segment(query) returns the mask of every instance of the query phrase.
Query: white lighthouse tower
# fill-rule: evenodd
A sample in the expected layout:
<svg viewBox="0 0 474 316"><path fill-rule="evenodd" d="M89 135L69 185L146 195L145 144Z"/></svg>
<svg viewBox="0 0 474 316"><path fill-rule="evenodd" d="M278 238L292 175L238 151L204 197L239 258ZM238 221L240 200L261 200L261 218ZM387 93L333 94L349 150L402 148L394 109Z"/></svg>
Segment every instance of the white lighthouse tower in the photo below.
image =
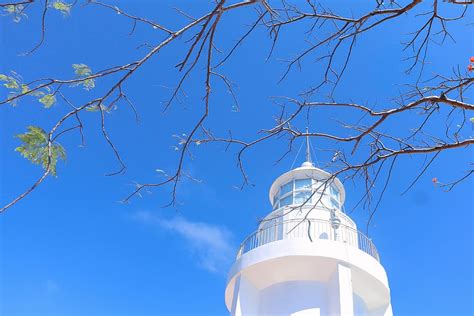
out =
<svg viewBox="0 0 474 316"><path fill-rule="evenodd" d="M237 254L236 260L230 271L225 294L225 303L232 316L261 315L324 316L329 315L392 316L390 292L386 273L382 265L377 251L371 240L358 231L355 222L343 212L342 208L345 198L345 191L341 181L329 173L314 166L309 155L309 143L307 143L306 161L299 167L283 174L275 180L270 189L269 196L273 209L261 222L257 230L243 241Z"/></svg>

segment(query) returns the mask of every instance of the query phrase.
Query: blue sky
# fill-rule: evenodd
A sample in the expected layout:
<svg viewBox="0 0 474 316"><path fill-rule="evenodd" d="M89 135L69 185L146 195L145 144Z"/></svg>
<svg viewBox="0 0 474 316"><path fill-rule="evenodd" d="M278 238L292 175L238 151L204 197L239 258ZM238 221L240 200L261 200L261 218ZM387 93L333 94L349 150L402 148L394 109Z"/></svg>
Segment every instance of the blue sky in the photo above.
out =
<svg viewBox="0 0 474 316"><path fill-rule="evenodd" d="M226 315L224 292L227 272L240 242L255 229L258 218L269 212L268 190L273 180L291 167L295 153L275 165L275 161L285 150L285 140L273 140L247 153L245 159L247 170L253 184L242 191L234 189L242 180L235 163L235 150L219 145L193 147L194 159L186 161L186 170L201 182L185 180L178 187L178 206L163 208L169 201L169 188L149 191L127 205L118 202L133 190L134 182L159 181L159 169L171 172L176 164L176 134L189 133L189 127L202 110L203 83L201 67L186 87L187 97L163 114L163 104L179 77L173 66L183 57L183 38L154 58L126 84L125 90L140 112L141 122L136 124L130 109L122 105L107 117L108 129L128 168L125 175L110 178L103 175L118 169L113 155L98 131L99 123L97 112L84 115L86 146L81 148L78 134L69 134L61 141L68 153L68 162L58 164L58 178L50 177L29 197L0 217L0 313L5 315ZM473 207L472 180L465 181L448 194L434 187L430 181L434 177L446 182L461 175L473 157L472 149L462 149L442 154L414 188L405 195L401 194L423 162L420 157L405 157L399 161L383 201L371 227L371 233L389 277L394 315L471 315L473 311ZM70 16L65 18L57 12L49 12L45 45L31 56L19 56L38 40L38 9L31 10L29 18L15 25L8 17L0 17L0 73L17 72L27 81L40 77L55 76L67 79L73 75L72 63L84 63L96 70L131 61L145 54L146 48L135 49L144 42L155 43L165 37L151 28L139 25L134 36L128 36L131 26L124 18L105 9L91 6L74 8ZM321 65L307 61L302 72L295 71L281 84L275 83L285 69L277 59L290 56L306 44L297 39L303 27L283 31L275 59L264 62L271 43L263 31L257 31L238 51L238 58L232 58L223 70L237 85L240 111L236 112L223 84L215 83L209 125L219 133L231 129L244 139L252 139L260 128L271 127L278 109L267 97L278 95L294 96L322 73ZM360 37L347 73L337 92L340 99L383 105L411 78L403 74L407 64L400 44L420 21L407 18ZM51 109L44 109L36 101L24 99L17 107L3 106L0 110L0 202L5 204L34 181L42 171L13 151L19 144L14 135L23 132L28 124L49 128L68 108L60 102ZM430 50L428 71L449 74L453 66L465 67L474 47L466 24L473 21L471 13L466 21L451 26L457 41ZM196 16L210 7L210 1L121 1L118 6L137 15L144 15L172 28L184 25L184 18L177 19L172 7L179 7ZM234 38L243 33L253 11L246 9L225 16L216 36L223 49L231 48ZM67 91L76 105L104 91L111 81L98 79L96 89L89 92L76 88ZM333 130L335 123L330 112L311 116L310 127ZM362 192L360 183L346 183L348 209L355 205ZM329 160L328 143L314 140L318 162L323 164ZM365 210L357 210L351 215L363 230L368 216ZM389 122L387 131L395 131L411 121ZM342 12L347 12L346 2L338 1L333 5ZM356 13L365 7L352 8Z"/></svg>

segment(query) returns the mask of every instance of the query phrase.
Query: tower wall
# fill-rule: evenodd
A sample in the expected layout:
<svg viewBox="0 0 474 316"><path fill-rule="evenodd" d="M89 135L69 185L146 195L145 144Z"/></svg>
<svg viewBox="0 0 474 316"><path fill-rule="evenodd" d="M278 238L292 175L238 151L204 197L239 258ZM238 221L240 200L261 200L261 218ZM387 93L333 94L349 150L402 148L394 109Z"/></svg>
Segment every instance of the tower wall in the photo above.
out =
<svg viewBox="0 0 474 316"><path fill-rule="evenodd" d="M326 296L327 291L326 284L321 282L299 280L301 281L290 281L279 283L264 289L260 292L259 309L259 315L276 315L280 314L289 315L319 315L327 309L327 301Z"/></svg>
<svg viewBox="0 0 474 316"><path fill-rule="evenodd" d="M231 271L226 292L226 302L231 315L318 315L323 316L345 315L391 316L390 293L385 272L379 262L369 255L350 245L330 240L320 240L316 244L306 240L288 239L266 244L243 254L236 262Z"/></svg>

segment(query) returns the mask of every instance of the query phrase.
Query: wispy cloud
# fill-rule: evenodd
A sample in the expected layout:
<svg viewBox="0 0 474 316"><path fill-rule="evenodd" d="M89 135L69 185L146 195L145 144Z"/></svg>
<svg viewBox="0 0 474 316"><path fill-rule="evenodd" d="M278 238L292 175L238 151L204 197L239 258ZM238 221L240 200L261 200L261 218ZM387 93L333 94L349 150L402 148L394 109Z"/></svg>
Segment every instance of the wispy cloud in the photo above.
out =
<svg viewBox="0 0 474 316"><path fill-rule="evenodd" d="M148 211L135 212L133 218L142 223L155 226L177 234L184 239L192 252L197 258L200 266L208 271L217 273L226 272L229 265L233 260L235 248L232 245L232 235L227 228L206 223L200 222L193 222L188 220L181 216L177 216L171 219L164 219Z"/></svg>

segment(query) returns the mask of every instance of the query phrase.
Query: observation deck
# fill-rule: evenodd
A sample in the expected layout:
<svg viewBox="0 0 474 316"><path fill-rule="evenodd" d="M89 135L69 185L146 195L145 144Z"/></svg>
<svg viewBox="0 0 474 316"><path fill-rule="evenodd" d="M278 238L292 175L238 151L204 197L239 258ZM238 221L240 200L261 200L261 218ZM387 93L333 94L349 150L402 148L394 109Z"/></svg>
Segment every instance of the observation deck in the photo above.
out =
<svg viewBox="0 0 474 316"><path fill-rule="evenodd" d="M285 220L281 222L274 222L259 229L247 237L241 244L237 253L237 260L244 254L256 248L279 240L298 239L305 239L314 243L314 247L318 247L318 240L327 240L339 242L356 248L364 252L380 262L380 258L377 250L372 240L356 229L347 225L341 224L336 230L330 220L314 219L294 219L292 220Z"/></svg>

